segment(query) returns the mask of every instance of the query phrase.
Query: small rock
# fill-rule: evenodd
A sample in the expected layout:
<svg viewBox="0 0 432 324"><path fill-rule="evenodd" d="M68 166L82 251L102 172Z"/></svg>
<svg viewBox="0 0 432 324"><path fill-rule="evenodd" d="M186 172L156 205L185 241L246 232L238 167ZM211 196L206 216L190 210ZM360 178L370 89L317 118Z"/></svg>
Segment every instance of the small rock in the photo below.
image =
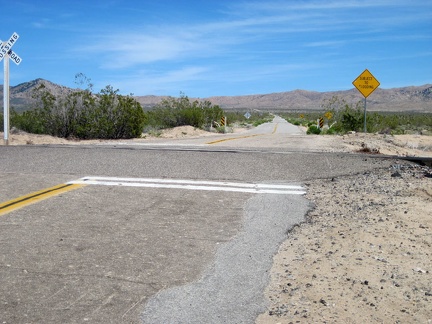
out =
<svg viewBox="0 0 432 324"><path fill-rule="evenodd" d="M413 268L413 271L420 273L426 273L426 271L418 267L417 268Z"/></svg>
<svg viewBox="0 0 432 324"><path fill-rule="evenodd" d="M391 177L402 177L402 175L397 171L393 173L392 172Z"/></svg>
<svg viewBox="0 0 432 324"><path fill-rule="evenodd" d="M320 299L320 303L324 305L325 306L327 306L327 302L322 298Z"/></svg>

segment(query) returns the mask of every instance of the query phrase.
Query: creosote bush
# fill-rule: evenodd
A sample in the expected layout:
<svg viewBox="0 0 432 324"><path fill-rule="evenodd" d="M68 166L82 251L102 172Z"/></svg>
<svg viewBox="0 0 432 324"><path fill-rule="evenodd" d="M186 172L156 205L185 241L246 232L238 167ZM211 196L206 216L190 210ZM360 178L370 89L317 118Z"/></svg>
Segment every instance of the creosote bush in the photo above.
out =
<svg viewBox="0 0 432 324"><path fill-rule="evenodd" d="M308 129L307 132L308 136L310 134L315 134L317 135L321 133L321 129L315 125L311 125Z"/></svg>
<svg viewBox="0 0 432 324"><path fill-rule="evenodd" d="M72 92L64 96L54 96L45 86L41 85L35 91L33 96L36 101L36 108L25 112L20 115L15 113L12 117L13 123L18 128L31 133L48 134L54 136L66 138L91 139L97 138L104 139L123 139L141 136L147 117L139 103L130 96L119 95L110 85L103 89L97 94L93 94L90 86L89 89Z"/></svg>
<svg viewBox="0 0 432 324"><path fill-rule="evenodd" d="M148 112L149 117L148 126L153 129L173 128L173 127L189 125L198 128L203 128L212 125L213 122L220 120L224 113L224 112L218 105L213 105L208 101L191 101L188 97L183 94L178 98L169 97L163 100Z"/></svg>
<svg viewBox="0 0 432 324"><path fill-rule="evenodd" d="M364 102L360 101L355 104L349 104L343 99L335 96L331 98L324 100L321 106L321 111L311 112L298 112L282 113L281 116L285 118L288 122L295 124L300 120L300 124L309 128L317 123L317 119L321 117L325 119L325 124L330 128L322 130L320 134L330 135L339 134L345 134L351 131L360 132L364 132ZM367 133L378 133L395 135L402 134L427 134L432 132L432 114L421 112L376 112L367 111L366 118ZM314 133L317 130L313 129L310 133Z"/></svg>

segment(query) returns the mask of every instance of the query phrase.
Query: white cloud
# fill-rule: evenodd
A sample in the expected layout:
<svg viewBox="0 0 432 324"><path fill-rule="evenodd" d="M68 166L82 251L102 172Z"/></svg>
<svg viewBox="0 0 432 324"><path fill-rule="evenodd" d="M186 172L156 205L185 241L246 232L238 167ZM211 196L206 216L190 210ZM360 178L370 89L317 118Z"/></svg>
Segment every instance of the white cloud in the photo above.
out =
<svg viewBox="0 0 432 324"><path fill-rule="evenodd" d="M186 31L178 31L178 27L173 27L169 29L159 32L144 31L141 33L132 33L126 32L113 34L100 38L91 45L78 48L77 51L84 54L97 55L104 59L101 68L122 68L158 62L209 56L218 51L217 39L213 44L211 40L206 40L203 34L197 32L193 33Z"/></svg>
<svg viewBox="0 0 432 324"><path fill-rule="evenodd" d="M141 95L144 93L156 93L163 91L161 94L166 95L175 95L184 87L185 83L192 82L199 80L206 80L209 71L207 67L195 66L187 66L182 68L165 71L154 71L145 69L117 76L113 86L121 91L128 90L126 91ZM107 84L102 81L95 85L96 89L103 87Z"/></svg>
<svg viewBox="0 0 432 324"><path fill-rule="evenodd" d="M44 18L46 19L42 19L38 21L36 21L32 23L33 27L40 29L43 28L48 28L50 23L52 22L50 21L52 20Z"/></svg>
<svg viewBox="0 0 432 324"><path fill-rule="evenodd" d="M143 26L139 28L140 32L125 32L108 33L104 36L97 35L91 42L91 46L80 46L80 53L101 56L102 68L118 69L150 63L207 57L214 57L227 56L232 51L237 53L242 46L247 46L258 40L270 43L272 38L282 35L286 37L290 35L296 36L300 33L306 33L310 34L344 28L362 23L370 31L374 22L373 18L349 16L344 15L338 16L332 11L331 17L326 17L322 9L348 8L387 5L395 2L373 0L367 1L334 1L322 3L313 1L292 3L278 2L272 2L266 3L260 2L241 4L242 8L237 8L236 12L246 12L245 14L227 15L225 20L184 25L167 25L161 29L154 26ZM316 46L330 41L323 40L319 42L310 42L310 46Z"/></svg>
<svg viewBox="0 0 432 324"><path fill-rule="evenodd" d="M339 9L368 8L390 6L407 5L406 1L398 0L341 0L325 1L317 0L315 1L267 1L265 2L261 1L249 2L238 5L234 5L233 8L240 6L241 7L249 12L260 11L270 11L275 12L288 11L288 12L304 10L304 11L317 10L337 10ZM412 5L417 2L413 0ZM419 1L417 1L418 5Z"/></svg>
<svg viewBox="0 0 432 324"><path fill-rule="evenodd" d="M145 92L153 92L159 89L182 89L182 85L199 80L223 83L237 83L273 79L283 80L285 76L295 75L299 71L310 73L312 68L339 67L345 59L348 65L353 61L353 49L368 42L379 45L392 42L392 38L398 37L402 40L412 37L425 38L425 34L412 36L407 34L398 35L393 32L397 29L403 30L417 20L428 21L431 15L427 12L419 16L419 10L408 11L402 15L403 19L394 19L392 13L404 11L404 9L419 5L419 0L408 3L398 0L381 0L347 1L335 0L331 1L298 1L244 2L231 5L230 11L218 20L199 21L183 24L167 22L164 26L141 25L133 28L133 32L117 27L115 32L106 31L102 34L90 36L85 43L93 45L85 46L80 45L79 53L99 58L100 67L104 70L120 70L124 76L117 79L119 89L129 89L137 93L142 93L143 89L151 89ZM380 53L385 61L386 51L381 49ZM369 53L368 59L372 60L377 59Z"/></svg>

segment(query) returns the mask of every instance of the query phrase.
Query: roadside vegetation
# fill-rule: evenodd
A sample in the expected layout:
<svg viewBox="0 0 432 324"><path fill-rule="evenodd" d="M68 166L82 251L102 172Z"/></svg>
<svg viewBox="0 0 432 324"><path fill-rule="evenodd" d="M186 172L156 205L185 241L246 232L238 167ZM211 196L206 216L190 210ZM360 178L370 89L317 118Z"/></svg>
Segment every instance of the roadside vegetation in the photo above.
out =
<svg viewBox="0 0 432 324"><path fill-rule="evenodd" d="M111 86L107 86L96 94L92 94L92 85L89 79L80 74L75 79L82 83L86 82L88 87L84 90L75 91L63 96L55 96L41 84L33 93L35 105L33 109L19 113L11 109L10 120L11 126L30 133L50 135L65 138L90 139L98 138L105 139L133 138L141 135L143 126L147 118L140 104L131 96L125 96L118 94L118 90L114 90Z"/></svg>
<svg viewBox="0 0 432 324"><path fill-rule="evenodd" d="M43 86L36 89L33 95L35 104L32 109L19 113L15 112L12 107L10 114L10 126L29 133L44 134L65 138L88 139L121 139L141 137L144 132L158 136L163 129L189 125L203 130L227 133L234 127L255 127L273 119L273 113L256 110L226 111L208 101L191 100L182 92L178 98L168 97L151 109L144 111L141 105L131 96L120 95L119 91L107 86L98 93L93 93L91 81L82 74L76 74L76 84L87 86L84 90L78 90L62 96L56 96ZM350 132L364 132L364 119L363 102L349 104L339 97L335 96L322 102L320 111L296 112L281 112L277 114L293 124L307 127L307 134L344 134ZM432 114L422 113L389 113L367 112L367 132L372 133L397 134L407 134L418 133L432 135ZM321 117L325 127L319 128L316 121ZM3 116L0 112L0 129L3 130ZM225 117L226 125L221 124L221 117Z"/></svg>
<svg viewBox="0 0 432 324"><path fill-rule="evenodd" d="M233 127L255 127L263 123L271 121L273 117L270 113L252 112L249 118L244 117L244 112L226 112L217 105L213 105L208 101L192 101L186 96L182 95L178 98L170 97L162 101L150 110L144 111L139 103L130 96L121 96L112 87L108 86L96 95L87 90L79 91L62 98L56 98L43 87L39 88L35 96L38 102L35 108L19 113L12 108L10 114L10 126L29 133L50 135L64 138L87 139L117 139L136 138L146 133L156 136L161 135L163 129L171 128L188 125L208 131L223 133L231 131ZM3 130L3 116L0 112L0 129ZM221 125L221 119L224 115L227 125Z"/></svg>
<svg viewBox="0 0 432 324"><path fill-rule="evenodd" d="M355 104L349 104L344 100L336 96L322 102L321 110L320 112L297 113L285 113L279 114L284 118L291 123L307 127L307 134L345 134L349 132L364 132L364 108L362 100ZM366 117L367 133L378 133L395 135L402 134L413 134L417 133L432 135L432 114L424 113L415 113L367 112ZM323 118L324 124L323 128L318 127L318 118Z"/></svg>
<svg viewBox="0 0 432 324"><path fill-rule="evenodd" d="M248 127L253 126L255 127L267 122L273 121L274 116L268 112L264 112L255 110L253 111L234 111L226 112L225 115L227 118L229 124L235 124L241 127ZM247 114L249 114L249 118L247 118Z"/></svg>
<svg viewBox="0 0 432 324"><path fill-rule="evenodd" d="M130 95L126 96L120 95L119 91L108 85L98 93L93 93L91 81L82 74L77 74L75 80L78 85L85 85L85 89L71 92L67 95L55 96L43 85L38 87L33 93L34 105L32 109L19 113L12 108L10 112L10 126L29 133L50 135L63 138L76 139L124 139L141 137L143 132L156 135L160 134L162 129L188 125L209 131L226 132L234 124L256 126L272 119L269 113L254 112L249 114L249 120L243 114L236 112L226 112L218 106L208 101L193 101L181 93L179 98L170 97L164 100L148 111L144 111L141 105ZM3 130L3 115L0 113L0 126ZM226 125L221 124L222 116L226 117Z"/></svg>
<svg viewBox="0 0 432 324"><path fill-rule="evenodd" d="M144 128L144 132L156 132L162 129L188 125L198 128L207 130L214 126L216 121L220 121L225 112L217 105L213 105L208 101L191 101L188 97L183 94L178 98L170 97L163 100L151 110L147 112L148 120Z"/></svg>
<svg viewBox="0 0 432 324"><path fill-rule="evenodd" d="M73 92L65 97L57 98L42 87L37 90L35 97L37 103L35 108L18 114L12 109L10 114L11 126L30 133L50 135L65 138L88 139L121 139L141 137L142 133L146 132L157 135L163 129L187 125L203 129L209 128L214 121L219 120L224 114L223 110L207 101L203 102L192 101L186 96L165 99L152 110L145 112L140 104L131 96L118 95L118 90L114 90L111 86L107 86L97 95L88 90ZM3 124L1 115L1 124Z"/></svg>

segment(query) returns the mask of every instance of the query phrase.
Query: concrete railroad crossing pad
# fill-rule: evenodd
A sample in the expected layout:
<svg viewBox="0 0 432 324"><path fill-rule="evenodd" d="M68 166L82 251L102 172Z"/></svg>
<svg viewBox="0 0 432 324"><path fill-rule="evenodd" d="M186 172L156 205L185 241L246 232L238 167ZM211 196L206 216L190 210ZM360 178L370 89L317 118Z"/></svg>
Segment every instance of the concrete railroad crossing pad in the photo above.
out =
<svg viewBox="0 0 432 324"><path fill-rule="evenodd" d="M1 320L5 323L36 322L80 322L103 323L111 322L180 323L226 322L249 323L265 308L263 293L274 253L290 227L302 220L309 204L300 196L305 193L304 188L296 184L268 183L250 183L169 179L102 177L86 177L66 183L76 189L72 192L63 191L63 184L0 204L0 208L19 202L19 210L5 210L0 224L5 233L2 240L1 255L5 264L0 281L2 293ZM125 222L121 214L115 215L111 208L106 209L109 200L104 200L100 219L88 211L84 225L81 216L86 205L91 208L87 201L92 188L101 187L104 192L116 186L116 196L122 191L139 190L153 200L159 200L148 192L157 190L159 199L164 190L173 190L190 204L198 196L192 192L221 192L211 198L235 195L237 210L233 215L232 206L223 206L227 210L208 224L208 218L195 229L195 234L187 234L182 230L177 234L199 241L185 246L189 251L179 251L178 243L165 233L167 242L155 258L142 255L140 249L148 249L147 239L140 237L137 229L160 222L147 219L145 224ZM185 263L176 265L159 261L160 265L177 284L176 288L163 290L168 283L161 273L145 265L176 252L185 255ZM177 220L185 216L171 212L167 212L164 228L176 232ZM183 205L182 214L191 213L195 222L197 217L205 218L201 213L211 214L211 210L195 210ZM207 254L209 267L195 269L191 263L203 258L198 254ZM112 267L106 259L118 258L119 265ZM132 208L136 214L140 213L131 202L129 207L123 203L120 209ZM66 210L54 205L65 200ZM161 292L152 298L144 310L143 305L157 291ZM145 271L152 271L158 278L151 279ZM232 219L224 221L226 225L215 225L227 217ZM7 244L18 239L20 244ZM202 240L208 240L211 244L202 244ZM47 237L45 233L46 228L51 228ZM95 240L89 239L89 235L96 235ZM21 205L23 201L34 205ZM191 192L185 195L181 191Z"/></svg>

